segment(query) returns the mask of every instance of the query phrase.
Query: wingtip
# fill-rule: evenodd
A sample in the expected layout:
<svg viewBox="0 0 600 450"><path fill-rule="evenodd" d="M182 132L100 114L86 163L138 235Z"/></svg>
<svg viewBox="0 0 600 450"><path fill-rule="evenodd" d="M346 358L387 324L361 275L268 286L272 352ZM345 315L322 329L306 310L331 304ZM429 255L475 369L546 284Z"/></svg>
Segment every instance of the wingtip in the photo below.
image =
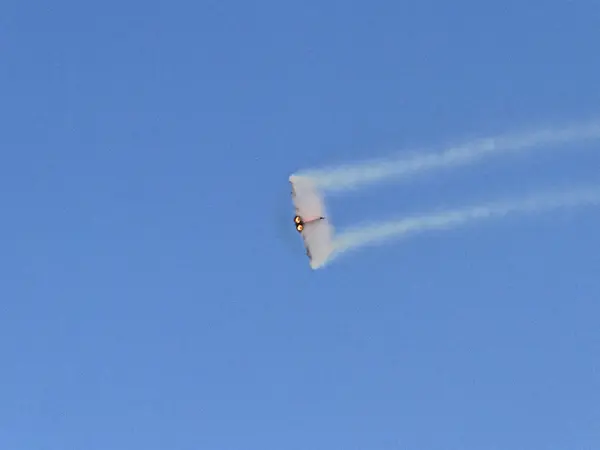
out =
<svg viewBox="0 0 600 450"><path fill-rule="evenodd" d="M321 268L324 266L325 262L320 261L320 262L311 261L310 264L310 266L312 270L316 270Z"/></svg>
<svg viewBox="0 0 600 450"><path fill-rule="evenodd" d="M288 179L291 183L296 184L300 183L304 185L309 185L314 187L315 181L311 178L307 176L295 174L291 174Z"/></svg>

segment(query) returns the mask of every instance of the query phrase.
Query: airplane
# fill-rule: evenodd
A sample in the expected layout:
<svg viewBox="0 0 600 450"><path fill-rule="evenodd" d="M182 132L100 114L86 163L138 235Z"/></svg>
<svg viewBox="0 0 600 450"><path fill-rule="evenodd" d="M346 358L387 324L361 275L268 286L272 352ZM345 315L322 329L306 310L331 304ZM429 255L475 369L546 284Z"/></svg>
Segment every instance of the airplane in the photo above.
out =
<svg viewBox="0 0 600 450"><path fill-rule="evenodd" d="M321 267L333 252L333 228L326 217L324 203L319 193L311 180L300 176L292 175L289 180L292 187L292 199L296 213L294 217L294 223L297 231L301 234L310 265L314 269Z"/></svg>

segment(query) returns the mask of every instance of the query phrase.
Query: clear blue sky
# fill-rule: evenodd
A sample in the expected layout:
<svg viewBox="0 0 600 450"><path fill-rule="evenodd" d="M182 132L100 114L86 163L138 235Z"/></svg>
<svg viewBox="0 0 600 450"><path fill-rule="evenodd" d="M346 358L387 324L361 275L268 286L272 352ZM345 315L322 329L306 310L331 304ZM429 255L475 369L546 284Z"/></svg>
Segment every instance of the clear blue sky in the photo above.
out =
<svg viewBox="0 0 600 450"><path fill-rule="evenodd" d="M0 6L0 249L0 447L4 450L436 450L597 449L600 444L600 213L592 210L481 224L356 253L321 271L311 272L293 225L287 178L294 170L381 155L401 149L600 114L600 5L596 0L420 1L246 1L104 2L3 0ZM573 152L578 158L551 156L498 165L491 164L331 199L331 212L339 229L361 219L386 218L443 204L456 205L563 183L598 180L599 152Z"/></svg>

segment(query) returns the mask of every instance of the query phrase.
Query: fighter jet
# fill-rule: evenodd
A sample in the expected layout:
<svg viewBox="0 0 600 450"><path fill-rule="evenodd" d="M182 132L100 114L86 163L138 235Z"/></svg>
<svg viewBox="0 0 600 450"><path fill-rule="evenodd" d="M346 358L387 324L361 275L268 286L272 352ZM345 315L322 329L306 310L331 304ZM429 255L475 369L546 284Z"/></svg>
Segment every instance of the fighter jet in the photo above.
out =
<svg viewBox="0 0 600 450"><path fill-rule="evenodd" d="M309 257L310 266L314 269L321 267L333 251L333 228L327 220L323 201L319 193L311 180L303 177L292 175L289 179L292 189L292 199L296 213L294 217L294 222L296 229L302 236L307 256Z"/></svg>

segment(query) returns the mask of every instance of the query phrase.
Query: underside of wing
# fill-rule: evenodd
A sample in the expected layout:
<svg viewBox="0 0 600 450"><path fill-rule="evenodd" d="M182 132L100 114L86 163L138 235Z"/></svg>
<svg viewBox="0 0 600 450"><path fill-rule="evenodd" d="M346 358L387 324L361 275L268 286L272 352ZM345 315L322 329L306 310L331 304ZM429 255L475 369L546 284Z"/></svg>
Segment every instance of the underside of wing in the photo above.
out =
<svg viewBox="0 0 600 450"><path fill-rule="evenodd" d="M304 221L308 221L327 216L326 215L323 201L321 196L311 180L306 178L292 175L289 180L292 186L292 197L297 215L301 217Z"/></svg>
<svg viewBox="0 0 600 450"><path fill-rule="evenodd" d="M311 267L315 269L322 266L333 252L333 228L327 220L324 219L306 224L301 234L303 238L305 247L309 258Z"/></svg>

